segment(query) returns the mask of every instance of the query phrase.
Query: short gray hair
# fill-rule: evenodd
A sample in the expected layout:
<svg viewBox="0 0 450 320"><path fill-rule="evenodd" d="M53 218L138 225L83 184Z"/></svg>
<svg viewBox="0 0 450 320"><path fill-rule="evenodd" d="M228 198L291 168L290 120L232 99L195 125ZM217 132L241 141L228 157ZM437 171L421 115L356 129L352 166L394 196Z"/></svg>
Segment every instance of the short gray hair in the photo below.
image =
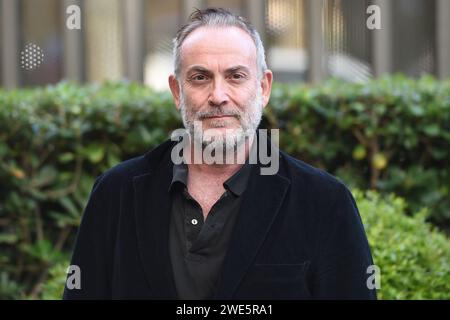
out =
<svg viewBox="0 0 450 320"><path fill-rule="evenodd" d="M243 17L236 15L225 9L221 8L209 8L202 10L196 9L190 16L189 23L180 28L173 40L174 70L176 78L180 79L181 57L181 47L187 36L197 29L201 27L211 26L216 27L237 27L245 31L252 39L256 47L257 60L258 76L261 78L263 74L267 69L264 48L259 34L254 26Z"/></svg>

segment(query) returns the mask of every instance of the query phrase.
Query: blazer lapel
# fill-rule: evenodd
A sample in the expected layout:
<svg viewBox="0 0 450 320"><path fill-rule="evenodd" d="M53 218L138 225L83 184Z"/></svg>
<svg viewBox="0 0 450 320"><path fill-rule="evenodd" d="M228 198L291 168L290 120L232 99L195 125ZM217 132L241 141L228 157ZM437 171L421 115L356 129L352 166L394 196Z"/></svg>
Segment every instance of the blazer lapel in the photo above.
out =
<svg viewBox="0 0 450 320"><path fill-rule="evenodd" d="M133 181L135 190L135 216L138 248L149 286L150 286L153 296L162 299L176 299L177 297L173 276L169 252L170 197L167 191L172 177L172 163L170 160L170 149L161 161L160 166L151 166L152 171L146 174L134 177Z"/></svg>
<svg viewBox="0 0 450 320"><path fill-rule="evenodd" d="M242 279L255 258L279 211L291 181L279 174L273 175L260 175L260 165L254 165L247 189L244 193L240 209L230 242L227 255L222 268L221 278L216 293L215 299L232 299L233 295Z"/></svg>

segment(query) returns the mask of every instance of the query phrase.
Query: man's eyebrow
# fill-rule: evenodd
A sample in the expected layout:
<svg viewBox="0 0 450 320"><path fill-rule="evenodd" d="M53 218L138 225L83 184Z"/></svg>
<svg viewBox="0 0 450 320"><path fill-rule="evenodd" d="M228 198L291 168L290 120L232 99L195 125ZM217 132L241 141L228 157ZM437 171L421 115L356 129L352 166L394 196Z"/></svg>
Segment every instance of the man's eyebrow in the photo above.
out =
<svg viewBox="0 0 450 320"><path fill-rule="evenodd" d="M187 70L187 73L193 72L198 71L196 72L201 72L209 74L213 73L212 72L206 68L201 66L195 65L191 67Z"/></svg>
<svg viewBox="0 0 450 320"><path fill-rule="evenodd" d="M248 69L246 66L242 65L236 65L238 66L234 66L225 70L226 73L230 73L242 70L243 71L247 73L250 73L249 67Z"/></svg>

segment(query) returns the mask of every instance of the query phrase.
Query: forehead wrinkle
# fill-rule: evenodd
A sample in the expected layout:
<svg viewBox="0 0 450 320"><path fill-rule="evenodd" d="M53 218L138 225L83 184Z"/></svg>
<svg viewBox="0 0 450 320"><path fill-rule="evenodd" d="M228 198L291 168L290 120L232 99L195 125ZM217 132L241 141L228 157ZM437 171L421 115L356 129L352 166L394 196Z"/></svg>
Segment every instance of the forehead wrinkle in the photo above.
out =
<svg viewBox="0 0 450 320"><path fill-rule="evenodd" d="M254 61L256 68L257 62L257 50L252 38L244 31L236 27L216 27L200 27L186 37L180 48L180 63L184 65L187 57L197 57L200 55L214 56L215 55L236 55L243 59ZM234 61L237 57L230 57ZM244 37L247 41L243 40Z"/></svg>
<svg viewBox="0 0 450 320"><path fill-rule="evenodd" d="M187 73L197 71L205 73L213 73L211 69L208 68L201 65L192 65L194 66L190 66L187 70ZM224 72L225 73L230 73L241 70L248 72L249 72L249 68L247 66L243 65L235 65L237 66L232 66L225 69Z"/></svg>

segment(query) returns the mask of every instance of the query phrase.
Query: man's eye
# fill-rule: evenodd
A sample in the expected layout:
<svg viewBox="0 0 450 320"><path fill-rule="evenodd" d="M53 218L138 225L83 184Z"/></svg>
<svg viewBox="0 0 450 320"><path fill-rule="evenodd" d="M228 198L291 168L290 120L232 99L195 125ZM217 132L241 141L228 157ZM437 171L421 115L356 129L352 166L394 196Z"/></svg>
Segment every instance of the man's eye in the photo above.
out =
<svg viewBox="0 0 450 320"><path fill-rule="evenodd" d="M240 80L245 78L246 77L242 74L238 73L234 74L230 77L234 80Z"/></svg>
<svg viewBox="0 0 450 320"><path fill-rule="evenodd" d="M202 74L198 75L194 75L191 79L195 81L203 81L207 79L205 75L201 75Z"/></svg>

